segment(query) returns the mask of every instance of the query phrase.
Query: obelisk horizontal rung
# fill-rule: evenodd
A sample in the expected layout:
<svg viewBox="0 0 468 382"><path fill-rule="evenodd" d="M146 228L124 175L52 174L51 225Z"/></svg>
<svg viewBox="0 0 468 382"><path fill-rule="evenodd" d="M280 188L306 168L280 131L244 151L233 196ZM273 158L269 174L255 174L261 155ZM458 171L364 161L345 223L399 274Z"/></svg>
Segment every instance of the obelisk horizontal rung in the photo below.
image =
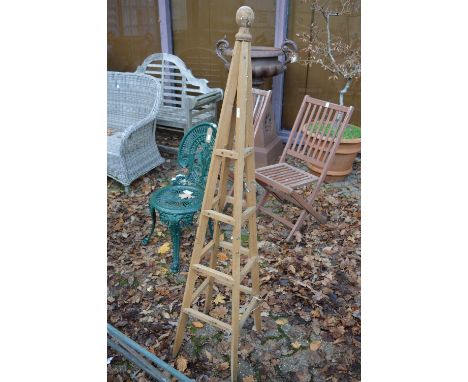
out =
<svg viewBox="0 0 468 382"><path fill-rule="evenodd" d="M233 246L231 242L224 241L220 241L219 245L223 248L231 251L233 250ZM249 255L249 249L241 246L240 249L240 253L244 255Z"/></svg>
<svg viewBox="0 0 468 382"><path fill-rule="evenodd" d="M238 159L238 153L232 150L222 149L216 149L215 151L214 149L214 154L218 156L224 157L232 159Z"/></svg>
<svg viewBox="0 0 468 382"><path fill-rule="evenodd" d="M232 276L200 264L195 264L190 267L191 270L193 270L200 275L207 277L213 277L214 281L226 286L232 288L233 284L233 280ZM240 284L240 291L247 294L252 295L252 288Z"/></svg>
<svg viewBox="0 0 468 382"><path fill-rule="evenodd" d="M233 225L234 225L235 221L235 219L231 216L212 210L202 210L202 215L206 216L215 220L221 221L228 224Z"/></svg>
<svg viewBox="0 0 468 382"><path fill-rule="evenodd" d="M198 319L215 326L225 331L229 332L233 331L230 325L226 323L212 317L194 309L190 308L182 308L183 312L193 317Z"/></svg>

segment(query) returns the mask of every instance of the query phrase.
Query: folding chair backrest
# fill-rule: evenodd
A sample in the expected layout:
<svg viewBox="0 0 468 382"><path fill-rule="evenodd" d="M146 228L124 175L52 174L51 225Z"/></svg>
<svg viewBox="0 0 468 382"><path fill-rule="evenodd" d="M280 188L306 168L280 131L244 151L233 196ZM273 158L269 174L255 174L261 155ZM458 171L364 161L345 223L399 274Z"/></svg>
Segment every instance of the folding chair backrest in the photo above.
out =
<svg viewBox="0 0 468 382"><path fill-rule="evenodd" d="M271 90L266 91L261 89L252 88L253 98L253 115L254 137L255 137L257 133L258 129L262 123L266 115L266 111L271 98Z"/></svg>
<svg viewBox="0 0 468 382"><path fill-rule="evenodd" d="M322 168L324 177L335 154L342 137L344 130L348 124L353 111L353 107L347 107L313 98L307 95L305 95L287 143L281 157L280 162L284 162L288 155Z"/></svg>

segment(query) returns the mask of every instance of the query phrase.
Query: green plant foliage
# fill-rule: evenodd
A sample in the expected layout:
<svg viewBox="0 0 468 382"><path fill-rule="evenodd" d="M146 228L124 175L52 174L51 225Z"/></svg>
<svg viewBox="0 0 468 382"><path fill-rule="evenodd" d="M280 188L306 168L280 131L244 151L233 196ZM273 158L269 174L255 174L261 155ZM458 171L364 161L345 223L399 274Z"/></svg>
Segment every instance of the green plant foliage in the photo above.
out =
<svg viewBox="0 0 468 382"><path fill-rule="evenodd" d="M350 124L348 124L348 125L344 131L342 139L356 139L361 138L361 129L357 126ZM310 125L308 130L312 133L319 131L324 135L327 135L329 131L331 124L327 124L323 130L323 124L318 124L314 125Z"/></svg>

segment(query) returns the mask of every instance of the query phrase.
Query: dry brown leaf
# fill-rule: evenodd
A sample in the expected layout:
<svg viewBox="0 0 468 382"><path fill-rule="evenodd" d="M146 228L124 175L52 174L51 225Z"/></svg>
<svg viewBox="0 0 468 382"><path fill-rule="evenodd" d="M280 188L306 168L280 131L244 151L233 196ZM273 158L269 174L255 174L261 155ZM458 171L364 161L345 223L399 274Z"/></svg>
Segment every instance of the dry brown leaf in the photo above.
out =
<svg viewBox="0 0 468 382"><path fill-rule="evenodd" d="M203 323L198 321L194 321L193 323L192 321L192 326L196 328L203 328L204 324Z"/></svg>
<svg viewBox="0 0 468 382"><path fill-rule="evenodd" d="M292 343L291 342L291 346L295 349L299 349L301 347L301 343L297 341L296 341Z"/></svg>
<svg viewBox="0 0 468 382"><path fill-rule="evenodd" d="M160 248L159 246L158 253L159 254L165 254L169 252L170 250L170 244L171 243L168 242L164 243Z"/></svg>
<svg viewBox="0 0 468 382"><path fill-rule="evenodd" d="M314 318L312 321L312 329L313 331L317 336L320 335L321 331L320 322L316 319Z"/></svg>
<svg viewBox="0 0 468 382"><path fill-rule="evenodd" d="M182 193L178 195L179 198L184 199L189 199L194 198L194 196L190 194L184 193Z"/></svg>
<svg viewBox="0 0 468 382"><path fill-rule="evenodd" d="M188 360L184 357L183 356L179 356L176 361L176 366L178 371L184 372L187 368L188 364Z"/></svg>
<svg viewBox="0 0 468 382"><path fill-rule="evenodd" d="M212 310L210 313L210 315L214 317L214 318L221 319L225 317L228 312L228 309L224 306L220 305Z"/></svg>
<svg viewBox="0 0 468 382"><path fill-rule="evenodd" d="M169 319L172 317L167 312L163 311L162 314L164 318Z"/></svg>
<svg viewBox="0 0 468 382"><path fill-rule="evenodd" d="M240 353L241 357L245 360L250 353L254 350L254 346L249 342L248 342L243 345L241 345L239 353Z"/></svg>
<svg viewBox="0 0 468 382"><path fill-rule="evenodd" d="M302 235L299 231L296 231L294 234L297 242L300 242L301 241L303 236Z"/></svg>
<svg viewBox="0 0 468 382"><path fill-rule="evenodd" d="M245 377L244 376L242 381L245 382L255 382L253 375L249 375Z"/></svg>
<svg viewBox="0 0 468 382"><path fill-rule="evenodd" d="M216 305L221 304L225 304L225 299L224 295L220 294L218 294L214 300L214 302Z"/></svg>
<svg viewBox="0 0 468 382"><path fill-rule="evenodd" d="M277 319L275 322L279 325L284 325L289 321L285 318L279 318L281 319Z"/></svg>
<svg viewBox="0 0 468 382"><path fill-rule="evenodd" d="M228 362L224 362L220 364L219 363L218 369L221 370L227 370L229 368L229 364Z"/></svg>
<svg viewBox="0 0 468 382"><path fill-rule="evenodd" d="M212 362L213 358L212 354L208 351L206 350L204 351L207 358L209 362Z"/></svg>
<svg viewBox="0 0 468 382"><path fill-rule="evenodd" d="M310 343L309 347L311 351L315 351L319 349L321 345L321 341L319 340L315 341L314 341Z"/></svg>
<svg viewBox="0 0 468 382"><path fill-rule="evenodd" d="M325 247L322 249L322 253L326 255L330 255L329 256L334 254L337 253L337 250L333 249L333 247Z"/></svg>
<svg viewBox="0 0 468 382"><path fill-rule="evenodd" d="M330 328L329 330L332 335L336 338L338 338L344 335L345 334L345 330L344 326L340 325L339 326Z"/></svg>
<svg viewBox="0 0 468 382"><path fill-rule="evenodd" d="M219 252L217 255L218 259L221 261L226 261L230 258L223 252Z"/></svg>
<svg viewBox="0 0 468 382"><path fill-rule="evenodd" d="M311 315L313 318L317 318L321 316L320 310L321 309L318 308L314 309L312 312L311 310Z"/></svg>

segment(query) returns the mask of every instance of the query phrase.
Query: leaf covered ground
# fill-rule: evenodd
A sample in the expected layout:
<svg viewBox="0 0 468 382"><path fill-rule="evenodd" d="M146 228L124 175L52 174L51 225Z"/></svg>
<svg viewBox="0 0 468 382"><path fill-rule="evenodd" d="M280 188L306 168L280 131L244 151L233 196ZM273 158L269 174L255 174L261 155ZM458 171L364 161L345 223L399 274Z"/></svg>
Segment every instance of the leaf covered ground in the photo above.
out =
<svg viewBox="0 0 468 382"><path fill-rule="evenodd" d="M359 381L360 377L360 166L359 158L354 165L353 173L343 182L324 185L318 199L318 204L328 216L328 222L320 226L313 218L308 218L299 235L290 243L285 241L287 231L284 226L263 215L257 217L261 261L260 268L263 330L259 333L252 330L253 322L250 317L241 332L239 356L241 378L244 382L259 381ZM148 245L142 245L141 241L151 226L147 207L148 197L152 191L167 184L178 171L175 155L162 153L167 162L133 183L131 193L127 196L118 183L108 179L108 322L159 357L198 381L229 381L230 338L215 328L190 319L183 346L176 360L172 358L171 351L184 290L184 286L196 228L184 230L181 242L181 272L173 275L169 271L171 260L171 240L168 229L158 221L154 237ZM144 381L152 379L117 354L109 349L108 381ZM228 322L230 315L230 292L220 285L215 291L211 315ZM296 208L270 199L269 206L277 212L289 216L298 212ZM228 253L219 252L218 256L219 270L230 273L230 265ZM203 298L199 298L198 305L203 306Z"/></svg>

